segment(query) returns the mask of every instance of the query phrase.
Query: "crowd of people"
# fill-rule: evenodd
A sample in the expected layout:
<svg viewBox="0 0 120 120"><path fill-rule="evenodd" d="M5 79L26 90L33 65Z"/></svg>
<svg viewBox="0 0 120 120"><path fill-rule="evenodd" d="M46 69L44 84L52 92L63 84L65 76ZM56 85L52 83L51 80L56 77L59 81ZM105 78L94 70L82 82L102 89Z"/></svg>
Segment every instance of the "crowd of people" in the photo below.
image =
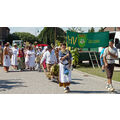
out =
<svg viewBox="0 0 120 120"><path fill-rule="evenodd" d="M6 73L10 72L9 68L11 67L12 70L17 71L23 71L27 70L34 71L36 70L40 72L44 71L49 80L55 81L56 80L59 85L64 87L64 92L66 93L70 91L69 84L70 86L71 76L71 65L72 57L70 51L66 49L66 44L61 44L60 46L56 47L53 45L43 47L31 45L26 45L23 47L17 47L19 46L15 43L12 48L8 42L4 45L4 49L0 48L2 50L0 53L2 57L1 60L2 61L1 63L3 66Z"/></svg>
<svg viewBox="0 0 120 120"><path fill-rule="evenodd" d="M16 43L15 43L12 48L9 43L6 43L3 49L0 44L0 64L3 65L4 69L4 70L7 74L9 71L9 67L12 66L12 69L15 71L20 71L29 70L31 71L38 70L39 72L44 71L49 80L53 80L52 81L56 80L59 85L64 87L64 92L66 93L70 91L70 88L69 88L71 80L71 70L72 56L69 50L67 49L66 48L66 44L61 44L61 45L57 47L53 46L55 45L42 47L38 46L30 45L26 45L23 47L18 47ZM109 41L109 46L105 48L101 51L100 58L102 69L103 72L106 71L106 73L108 81L106 87L109 91L114 91L114 89L112 83L112 78L114 69L115 59L119 57L118 56L117 50L114 46L114 41L112 40Z"/></svg>

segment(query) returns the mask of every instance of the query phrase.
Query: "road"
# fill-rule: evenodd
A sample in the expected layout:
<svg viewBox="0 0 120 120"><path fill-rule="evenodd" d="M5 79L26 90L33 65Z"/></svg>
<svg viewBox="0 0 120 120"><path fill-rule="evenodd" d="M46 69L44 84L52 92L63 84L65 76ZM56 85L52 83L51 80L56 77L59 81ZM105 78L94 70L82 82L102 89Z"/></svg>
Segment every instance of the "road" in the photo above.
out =
<svg viewBox="0 0 120 120"><path fill-rule="evenodd" d="M63 87L59 87L57 83L52 81L48 80L43 72L32 71L16 72L12 71L7 73L4 72L2 67L0 67L0 94L67 94L65 93L64 92ZM99 77L85 73L75 70L73 70L72 73L72 78L71 87L70 85L71 92L68 94L88 94L92 93L99 94L105 94L107 93L112 94L106 90L105 85L105 84L107 80L104 78ZM115 93L120 93L120 83L115 81L114 80L113 84L116 91Z"/></svg>

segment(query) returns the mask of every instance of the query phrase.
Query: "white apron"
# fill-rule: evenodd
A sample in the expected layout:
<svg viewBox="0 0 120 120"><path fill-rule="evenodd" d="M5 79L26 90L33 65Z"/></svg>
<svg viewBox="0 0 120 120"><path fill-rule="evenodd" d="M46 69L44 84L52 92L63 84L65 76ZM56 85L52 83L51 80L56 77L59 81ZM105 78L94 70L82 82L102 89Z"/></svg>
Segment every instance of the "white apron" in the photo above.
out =
<svg viewBox="0 0 120 120"><path fill-rule="evenodd" d="M25 52L25 64L28 65L29 65L29 57L28 53L29 55L29 50L28 50L26 51Z"/></svg>
<svg viewBox="0 0 120 120"><path fill-rule="evenodd" d="M30 56L29 63L29 67L35 67L35 51L33 50L31 51L29 51Z"/></svg>
<svg viewBox="0 0 120 120"><path fill-rule="evenodd" d="M10 56L8 55L4 55L3 60L3 66L5 67L9 67L10 65Z"/></svg>
<svg viewBox="0 0 120 120"><path fill-rule="evenodd" d="M12 52L13 54L11 58L11 65L16 65L14 66L18 65L17 59L18 49L12 48Z"/></svg>
<svg viewBox="0 0 120 120"><path fill-rule="evenodd" d="M60 73L59 71L59 77L60 83L69 83L71 80L71 70L70 70L68 75L65 75L64 72L64 65L60 63L59 64L59 69Z"/></svg>

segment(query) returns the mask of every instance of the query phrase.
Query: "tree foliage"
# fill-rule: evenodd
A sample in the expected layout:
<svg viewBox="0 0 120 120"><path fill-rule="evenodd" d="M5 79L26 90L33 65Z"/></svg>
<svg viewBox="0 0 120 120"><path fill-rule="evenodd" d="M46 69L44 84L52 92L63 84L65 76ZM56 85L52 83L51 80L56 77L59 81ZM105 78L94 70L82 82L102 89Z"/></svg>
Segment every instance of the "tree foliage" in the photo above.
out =
<svg viewBox="0 0 120 120"><path fill-rule="evenodd" d="M68 30L72 32L79 32L83 33L84 32L81 27L69 27Z"/></svg>
<svg viewBox="0 0 120 120"><path fill-rule="evenodd" d="M25 43L26 41L30 43L35 43L33 42L38 41L37 38L37 37L30 33L26 32L14 32L16 33L9 34L9 35L6 41L9 41L11 44L13 40L23 40Z"/></svg>
<svg viewBox="0 0 120 120"><path fill-rule="evenodd" d="M57 40L61 42L64 42L66 38L66 34L62 28L56 27L44 27L44 28L38 36L38 41L41 43L47 44L51 44L51 43L55 44L55 40Z"/></svg>
<svg viewBox="0 0 120 120"><path fill-rule="evenodd" d="M97 31L100 32L104 32L104 27L102 27Z"/></svg>
<svg viewBox="0 0 120 120"><path fill-rule="evenodd" d="M96 28L92 27L87 31L90 32L95 32L95 29Z"/></svg>
<svg viewBox="0 0 120 120"><path fill-rule="evenodd" d="M17 32L13 33L13 35L16 39L20 38L19 39L24 41L25 42L26 41L31 43L35 43L33 42L37 41L37 39L33 34L25 32Z"/></svg>

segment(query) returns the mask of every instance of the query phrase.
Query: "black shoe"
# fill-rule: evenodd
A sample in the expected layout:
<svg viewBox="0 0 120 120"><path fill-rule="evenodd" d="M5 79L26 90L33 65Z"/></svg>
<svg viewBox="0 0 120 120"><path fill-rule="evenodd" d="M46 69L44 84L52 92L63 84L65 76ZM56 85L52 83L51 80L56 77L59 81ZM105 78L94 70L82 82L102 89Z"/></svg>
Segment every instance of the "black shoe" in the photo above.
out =
<svg viewBox="0 0 120 120"><path fill-rule="evenodd" d="M70 88L68 87L66 87L69 92L70 90Z"/></svg>

